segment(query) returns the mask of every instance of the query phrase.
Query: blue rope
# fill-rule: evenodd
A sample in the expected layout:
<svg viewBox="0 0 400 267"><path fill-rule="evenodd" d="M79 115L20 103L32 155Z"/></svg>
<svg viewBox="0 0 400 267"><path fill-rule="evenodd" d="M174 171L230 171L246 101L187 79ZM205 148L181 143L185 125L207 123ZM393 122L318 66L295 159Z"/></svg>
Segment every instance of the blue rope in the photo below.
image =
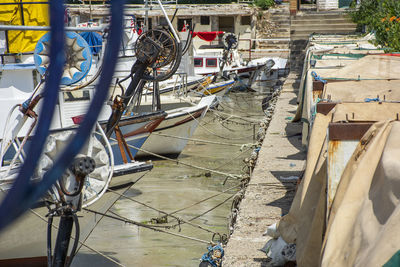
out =
<svg viewBox="0 0 400 267"><path fill-rule="evenodd" d="M365 98L365 100L363 101L368 102L380 102L380 101L379 97L375 98Z"/></svg>
<svg viewBox="0 0 400 267"><path fill-rule="evenodd" d="M216 260L219 261L217 260L221 261L224 255L224 251L221 245L222 244L219 244L215 246L210 246L207 248L208 250L209 251L204 254L203 255L201 259L202 262L209 262L213 267L217 267L220 266L220 262L217 263ZM212 255L215 250L220 250L221 254L221 258L217 259L213 259Z"/></svg>
<svg viewBox="0 0 400 267"><path fill-rule="evenodd" d="M18 186L21 184L18 179L13 187L15 191L19 192L18 197L8 194L5 200L0 207L0 230L10 223L25 211L35 204L38 199L60 178L65 170L76 155L80 152L81 148L87 140L97 120L98 115L102 108L105 100L108 94L109 85L110 85L117 60L122 34L122 26L123 8L124 0L115 0L111 2L111 11L112 19L110 29L109 41L104 56L104 64L108 68L102 72L99 83L96 87L96 91L87 113L75 136L55 162L53 166L44 176L41 182L35 186L29 184L29 180L41 153L44 142L48 134L48 130L44 133L39 123L35 136L45 136L39 152L34 153L34 163L29 164L32 156L31 149L28 154L27 159L22 167L28 164L34 167L25 172L23 177L26 183L22 189ZM53 45L53 37L59 44L61 41L61 48L63 48L64 37L63 28L63 7L59 0L52 0L50 3L50 8L52 31L52 47L59 48L53 50L61 52L57 54L51 54L51 60L56 59L56 64L61 70L56 84L52 83L47 86L50 88L58 88L61 77L63 64L60 64L60 58L63 60L64 49L59 49L60 46ZM53 114L54 108L50 111L42 112L41 117L45 114ZM53 76L49 76L49 83L51 78L55 79ZM51 116L48 120L50 125L51 120ZM54 10L56 4L58 9ZM22 176L22 169L19 175ZM56 21L55 17L61 21ZM54 90L57 95L58 90ZM46 102L46 105L50 104Z"/></svg>
<svg viewBox="0 0 400 267"><path fill-rule="evenodd" d="M61 0L51 0L49 4L51 29L51 37L50 64L48 70L49 75L44 90L44 97L43 102L47 104L44 105L36 128L36 132L33 138L25 160L15 181L12 187L0 206L0 230L9 224L26 210L21 203L33 188L30 182L31 176L35 169L47 138L55 107L57 101L59 85L63 71L64 61L64 8Z"/></svg>
<svg viewBox="0 0 400 267"><path fill-rule="evenodd" d="M327 82L327 81L322 79L315 71L312 71L311 74L315 81L320 81L324 83L325 85Z"/></svg>

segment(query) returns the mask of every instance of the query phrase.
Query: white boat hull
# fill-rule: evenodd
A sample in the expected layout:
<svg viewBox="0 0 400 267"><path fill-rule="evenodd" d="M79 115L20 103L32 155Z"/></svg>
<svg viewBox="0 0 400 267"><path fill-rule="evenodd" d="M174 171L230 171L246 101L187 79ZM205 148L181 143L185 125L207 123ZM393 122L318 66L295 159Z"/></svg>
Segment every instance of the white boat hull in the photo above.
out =
<svg viewBox="0 0 400 267"><path fill-rule="evenodd" d="M155 156L150 153L161 155L179 155L185 147L189 138L193 135L201 120L205 115L210 105L212 105L216 98L216 96L209 96L203 98L197 106L187 108L183 108L167 111L168 115L147 140L142 147L142 150L138 152L137 156ZM146 151L152 152L147 154Z"/></svg>
<svg viewBox="0 0 400 267"><path fill-rule="evenodd" d="M48 212L48 208L42 205L29 211L10 226L3 230L0 234L0 266L24 266L37 262L39 266L46 266L47 260L47 218L45 217ZM78 212L80 228L80 241L84 242L102 218L102 216L86 211ZM140 171L123 176L113 177L111 182L110 187L119 193L122 193L129 189L135 181L145 175L149 170L144 171ZM112 192L107 192L97 201L88 208L101 213L106 213L121 196ZM52 235L53 242L52 247L54 249L55 240L57 235L57 231L59 220L55 217L53 222ZM69 247L72 248L72 239ZM3 198L3 193L0 193L1 198ZM75 233L73 229L73 237Z"/></svg>

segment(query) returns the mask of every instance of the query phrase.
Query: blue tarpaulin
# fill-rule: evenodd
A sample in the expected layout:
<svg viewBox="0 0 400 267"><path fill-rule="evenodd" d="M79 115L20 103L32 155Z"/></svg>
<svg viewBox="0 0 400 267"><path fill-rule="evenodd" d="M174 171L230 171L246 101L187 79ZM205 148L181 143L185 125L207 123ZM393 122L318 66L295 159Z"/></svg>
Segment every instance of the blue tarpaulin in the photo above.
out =
<svg viewBox="0 0 400 267"><path fill-rule="evenodd" d="M102 47L102 39L101 35L95 32L83 32L79 34L86 40L86 42L89 44L92 54L95 54L99 53Z"/></svg>

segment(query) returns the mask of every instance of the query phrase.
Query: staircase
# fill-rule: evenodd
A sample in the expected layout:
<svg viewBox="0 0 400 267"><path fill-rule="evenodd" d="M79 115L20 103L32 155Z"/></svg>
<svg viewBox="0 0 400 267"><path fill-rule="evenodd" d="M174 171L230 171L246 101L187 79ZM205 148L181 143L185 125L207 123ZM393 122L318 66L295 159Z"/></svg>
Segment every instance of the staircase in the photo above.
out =
<svg viewBox="0 0 400 267"><path fill-rule="evenodd" d="M290 20L289 3L284 3L271 8L266 12L260 20L258 27L257 46L257 51L263 55L261 56L276 56L285 58L289 58L290 28Z"/></svg>
<svg viewBox="0 0 400 267"><path fill-rule="evenodd" d="M290 31L291 35L291 40L304 40L308 39L309 35L313 33L332 34L337 34L354 33L356 29L356 24L354 24L346 13L336 11L324 12L316 12L310 11L305 13L303 12L297 15L291 17L291 27Z"/></svg>
<svg viewBox="0 0 400 267"><path fill-rule="evenodd" d="M311 10L306 11L301 11L297 14L291 17L290 36L291 40L290 45L291 52L290 57L290 67L292 71L296 70L301 72L305 55L305 50L310 34L314 33L327 34L342 34L355 33L356 29L356 24L352 23L347 13L339 11L331 11L319 12Z"/></svg>

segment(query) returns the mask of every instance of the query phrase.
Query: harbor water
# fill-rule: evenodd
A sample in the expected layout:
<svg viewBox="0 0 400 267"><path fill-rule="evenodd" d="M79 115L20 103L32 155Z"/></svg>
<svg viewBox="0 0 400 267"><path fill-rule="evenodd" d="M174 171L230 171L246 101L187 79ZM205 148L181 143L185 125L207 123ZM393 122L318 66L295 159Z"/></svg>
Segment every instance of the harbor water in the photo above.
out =
<svg viewBox="0 0 400 267"><path fill-rule="evenodd" d="M229 235L228 223L233 197L239 189L240 179L227 177L224 173L238 176L246 174L247 168L244 161L254 151L255 136L259 128L259 123L264 117L261 102L272 90L265 84L256 84L257 92L232 92L225 96L216 111L209 111L200 124L191 140L177 159L181 164L169 160L153 158L154 168L128 190L125 194L128 198L121 197L112 208L108 214L116 217L120 216L133 221L142 223L161 230L185 236L189 238L175 236L145 228L111 218L103 218L85 243L88 247L81 247L71 266L198 266L202 255L207 251L207 244L201 241L211 241L213 234ZM202 227L200 228L184 223L178 224L176 219L168 216L168 223L154 223L165 215L159 211L171 213L183 220ZM176 225L168 230L165 225ZM197 203L212 196L213 197L200 203ZM95 252L88 248L93 248L100 253ZM216 173L209 170L215 170L222 173Z"/></svg>

